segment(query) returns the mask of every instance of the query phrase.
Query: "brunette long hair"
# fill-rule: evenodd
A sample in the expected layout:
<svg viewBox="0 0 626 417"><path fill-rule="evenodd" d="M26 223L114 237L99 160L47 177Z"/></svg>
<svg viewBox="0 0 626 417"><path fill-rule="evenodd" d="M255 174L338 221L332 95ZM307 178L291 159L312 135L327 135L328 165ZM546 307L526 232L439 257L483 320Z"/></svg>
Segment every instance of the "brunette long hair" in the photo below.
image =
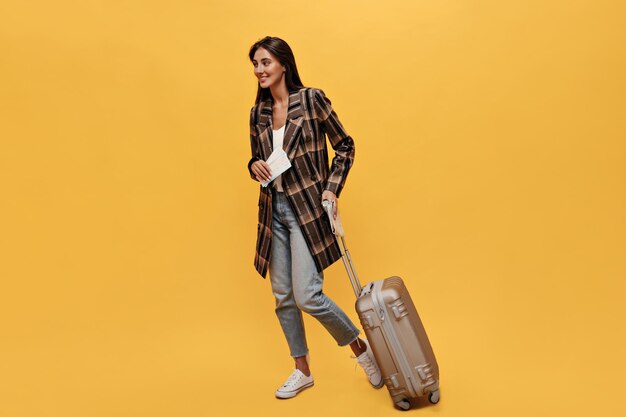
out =
<svg viewBox="0 0 626 417"><path fill-rule="evenodd" d="M266 50L276 57L280 63L285 67L285 78L287 90L291 93L304 87L299 75L293 53L289 45L283 39L276 37L267 36L252 45L249 52L249 58L251 62L258 48L262 48ZM258 103L272 96L269 88L261 88L259 83L255 103Z"/></svg>

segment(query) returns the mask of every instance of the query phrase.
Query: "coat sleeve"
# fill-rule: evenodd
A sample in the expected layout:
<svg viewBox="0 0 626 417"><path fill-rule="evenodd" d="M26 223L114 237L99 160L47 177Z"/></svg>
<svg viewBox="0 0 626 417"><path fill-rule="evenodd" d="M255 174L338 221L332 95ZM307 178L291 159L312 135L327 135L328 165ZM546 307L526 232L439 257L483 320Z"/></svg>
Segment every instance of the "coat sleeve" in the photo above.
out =
<svg viewBox="0 0 626 417"><path fill-rule="evenodd" d="M260 157L259 144L256 132L255 123L255 114L256 106L253 106L250 112L250 138L251 152L252 156L248 163L248 168L251 178L257 181L256 176L252 173L251 168L252 163L256 161L261 159Z"/></svg>
<svg viewBox="0 0 626 417"><path fill-rule="evenodd" d="M320 89L315 89L314 94L314 100L316 116L320 121L324 131L328 137L331 145L335 152L331 165L329 175L325 186L325 190L331 191L338 197L343 189L348 173L354 162L355 150L354 142L350 135L345 130L336 113L331 106L331 102Z"/></svg>

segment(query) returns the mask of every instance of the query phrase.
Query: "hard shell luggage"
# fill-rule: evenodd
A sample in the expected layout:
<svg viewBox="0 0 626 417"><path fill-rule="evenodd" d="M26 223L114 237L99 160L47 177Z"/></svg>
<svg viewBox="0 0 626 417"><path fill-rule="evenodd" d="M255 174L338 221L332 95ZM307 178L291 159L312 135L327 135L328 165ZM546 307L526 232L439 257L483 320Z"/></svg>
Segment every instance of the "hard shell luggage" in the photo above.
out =
<svg viewBox="0 0 626 417"><path fill-rule="evenodd" d="M361 323L383 376L385 384L396 407L407 411L410 407L410 400L427 395L430 402L436 404L439 400L439 368L426 332L409 293L402 279L396 276L368 283L365 287L361 287L345 242L343 230L339 216L333 222L332 205L325 201L323 205L329 216L333 230L338 238L342 251L342 258L357 298L356 309Z"/></svg>

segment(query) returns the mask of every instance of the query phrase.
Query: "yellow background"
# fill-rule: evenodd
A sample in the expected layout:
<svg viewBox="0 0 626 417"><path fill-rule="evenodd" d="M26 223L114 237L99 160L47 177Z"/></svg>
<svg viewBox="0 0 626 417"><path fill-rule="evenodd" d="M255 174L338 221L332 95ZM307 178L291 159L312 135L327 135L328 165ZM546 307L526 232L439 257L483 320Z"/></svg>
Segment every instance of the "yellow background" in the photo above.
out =
<svg viewBox="0 0 626 417"><path fill-rule="evenodd" d="M2 0L0 14L0 417L192 417L230 415L329 416L349 415L374 416L397 415L385 390L373 391L345 348L338 348L320 324L306 317L316 387L289 401L274 400L273 393L293 367L274 312L270 287L253 269L258 188L245 170L249 155L248 118L257 87L247 53L252 43L268 34L285 38L294 50L304 84L324 90L356 144L356 161L340 201L349 246L363 282L398 274L405 279L422 316L441 367L441 404L410 412L416 415L463 416L624 416L625 371L626 180L626 7L622 1L527 0L391 1L30 1ZM355 320L354 298L340 262L327 269L325 289Z"/></svg>

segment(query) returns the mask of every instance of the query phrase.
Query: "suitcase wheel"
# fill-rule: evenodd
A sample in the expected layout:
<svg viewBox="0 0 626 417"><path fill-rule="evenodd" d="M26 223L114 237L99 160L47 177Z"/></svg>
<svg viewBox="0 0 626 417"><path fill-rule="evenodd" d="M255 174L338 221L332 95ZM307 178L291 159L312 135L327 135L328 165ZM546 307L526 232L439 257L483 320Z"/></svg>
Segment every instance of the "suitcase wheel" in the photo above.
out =
<svg viewBox="0 0 626 417"><path fill-rule="evenodd" d="M395 403L395 406L399 409L405 411L409 410L410 406L410 403L408 399L404 399Z"/></svg>
<svg viewBox="0 0 626 417"><path fill-rule="evenodd" d="M438 403L440 398L439 395L439 391L438 389L430 393L428 398L430 403L435 404L437 404Z"/></svg>

